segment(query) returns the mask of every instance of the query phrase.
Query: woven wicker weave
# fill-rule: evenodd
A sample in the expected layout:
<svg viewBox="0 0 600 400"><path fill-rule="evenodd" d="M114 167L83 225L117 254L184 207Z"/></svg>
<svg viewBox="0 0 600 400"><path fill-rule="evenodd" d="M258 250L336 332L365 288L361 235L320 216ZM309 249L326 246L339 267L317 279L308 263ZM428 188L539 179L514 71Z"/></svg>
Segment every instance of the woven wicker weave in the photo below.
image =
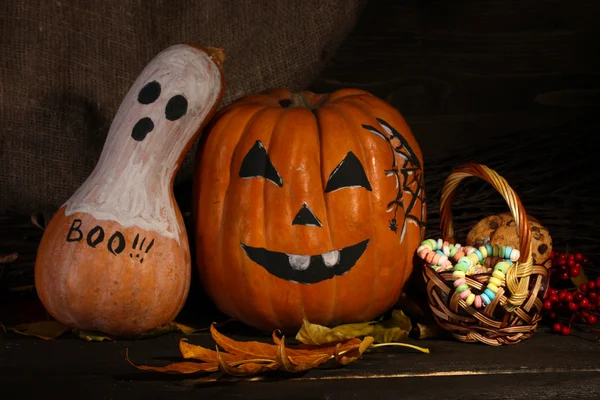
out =
<svg viewBox="0 0 600 400"><path fill-rule="evenodd" d="M440 205L440 222L442 238L450 243L455 243L451 204L460 182L467 177L477 177L491 184L504 198L515 220L519 238L520 259L508 269L504 285L499 288L495 298L488 306L481 310L466 304L454 289L452 271L437 272L422 260L422 270L426 285L429 305L438 324L463 342L479 342L496 346L507 344L515 344L532 336L541 318L541 312L547 288L549 261L544 265L534 265L531 253L531 230L525 210L518 196L503 178L494 171L486 166L478 164L467 164L454 170L446 180L442 191ZM481 293L492 274L487 272L475 275L467 276L466 280L473 293Z"/></svg>

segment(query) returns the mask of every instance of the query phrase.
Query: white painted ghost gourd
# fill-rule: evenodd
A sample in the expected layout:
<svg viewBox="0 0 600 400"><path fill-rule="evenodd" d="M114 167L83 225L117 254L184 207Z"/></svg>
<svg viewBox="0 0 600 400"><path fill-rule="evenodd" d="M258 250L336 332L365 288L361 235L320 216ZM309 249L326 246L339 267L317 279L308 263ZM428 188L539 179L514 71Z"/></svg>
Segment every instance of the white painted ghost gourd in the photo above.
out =
<svg viewBox="0 0 600 400"><path fill-rule="evenodd" d="M220 49L181 44L170 47L160 53L146 66L126 95L112 123L98 163L88 178L55 214L46 229L38 250L35 267L35 282L40 300L51 315L63 324L77 329L98 331L117 336L134 336L172 321L178 315L186 300L190 285L191 261L187 233L172 191L175 176L189 148L220 104L224 90L222 66L226 54Z"/></svg>

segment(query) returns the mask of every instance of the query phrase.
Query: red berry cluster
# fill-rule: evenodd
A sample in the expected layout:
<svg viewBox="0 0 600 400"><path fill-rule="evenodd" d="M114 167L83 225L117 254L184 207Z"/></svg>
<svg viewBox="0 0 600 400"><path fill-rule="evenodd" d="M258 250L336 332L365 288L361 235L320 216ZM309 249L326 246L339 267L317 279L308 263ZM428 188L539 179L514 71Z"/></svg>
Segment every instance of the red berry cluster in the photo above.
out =
<svg viewBox="0 0 600 400"><path fill-rule="evenodd" d="M550 272L550 287L544 305L544 313L551 321L553 331L566 335L571 334L571 329L575 327L586 328L592 332L591 326L595 325L600 317L600 277L583 283L578 286L573 284L573 278L578 278L582 273L585 266L589 265L589 260L580 253L571 254L553 251L551 255L552 259L552 266Z"/></svg>
<svg viewBox="0 0 600 400"><path fill-rule="evenodd" d="M565 281L569 280L572 277L578 277L581 273L583 267L589 263L588 259L583 257L582 253L568 254L561 252L552 251L551 253L553 269L550 273L554 272L560 280Z"/></svg>

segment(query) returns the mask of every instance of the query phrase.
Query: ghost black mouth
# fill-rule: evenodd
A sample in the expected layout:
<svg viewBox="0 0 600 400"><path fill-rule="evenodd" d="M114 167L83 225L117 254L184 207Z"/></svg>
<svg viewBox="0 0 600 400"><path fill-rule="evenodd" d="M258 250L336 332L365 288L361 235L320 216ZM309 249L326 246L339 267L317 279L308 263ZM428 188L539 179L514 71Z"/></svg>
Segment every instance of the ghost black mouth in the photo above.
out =
<svg viewBox="0 0 600 400"><path fill-rule="evenodd" d="M346 274L355 264L364 252L370 240L368 239L354 245L338 250L328 252L318 255L296 255L270 251L266 249L252 247L241 243L241 246L252 261L260 265L273 275L279 278L294 282L305 284L311 284L320 282L338 276Z"/></svg>

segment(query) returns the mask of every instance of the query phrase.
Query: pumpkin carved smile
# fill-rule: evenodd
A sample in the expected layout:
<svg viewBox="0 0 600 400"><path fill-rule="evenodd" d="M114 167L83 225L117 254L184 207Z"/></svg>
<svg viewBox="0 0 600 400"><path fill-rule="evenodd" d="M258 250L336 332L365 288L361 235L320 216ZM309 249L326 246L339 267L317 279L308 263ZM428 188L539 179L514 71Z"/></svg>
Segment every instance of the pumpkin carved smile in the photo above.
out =
<svg viewBox="0 0 600 400"><path fill-rule="evenodd" d="M290 254L268 250L264 248L251 247L243 243L241 245L248 257L255 263L265 268L268 272L277 277L285 280L303 284L314 284L338 276L346 274L356 263L365 251L370 240L368 239L356 244L337 250L331 251L317 255L302 255Z"/></svg>

